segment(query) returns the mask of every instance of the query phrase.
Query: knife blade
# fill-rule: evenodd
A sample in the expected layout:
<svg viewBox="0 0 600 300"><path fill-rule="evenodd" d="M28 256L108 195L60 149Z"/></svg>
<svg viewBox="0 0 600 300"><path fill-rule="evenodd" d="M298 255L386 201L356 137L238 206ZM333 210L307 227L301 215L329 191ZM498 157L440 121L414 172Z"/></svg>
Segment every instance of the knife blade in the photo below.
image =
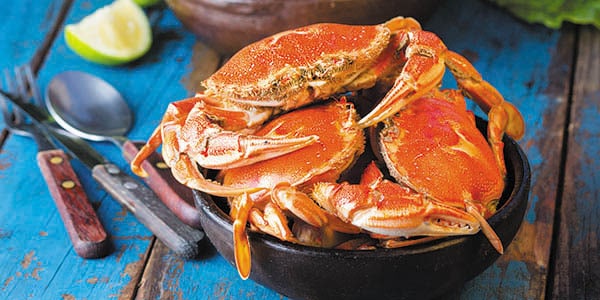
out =
<svg viewBox="0 0 600 300"><path fill-rule="evenodd" d="M136 180L104 157L85 141L59 127L54 120L46 111L31 103L21 101L13 95L4 91L0 91L5 97L19 108L33 120L41 129L46 131L65 147L68 153L79 160L90 169L93 177L112 197L125 207L160 240L169 248L178 255L185 258L198 256L200 244L204 237L204 232L184 223L170 210L164 204L153 191Z"/></svg>

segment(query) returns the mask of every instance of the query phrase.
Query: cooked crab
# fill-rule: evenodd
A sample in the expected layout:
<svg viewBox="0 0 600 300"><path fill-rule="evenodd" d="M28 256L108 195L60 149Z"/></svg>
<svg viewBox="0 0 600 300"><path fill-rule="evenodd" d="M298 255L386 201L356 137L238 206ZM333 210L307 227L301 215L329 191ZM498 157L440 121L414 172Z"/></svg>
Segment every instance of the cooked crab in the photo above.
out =
<svg viewBox="0 0 600 300"><path fill-rule="evenodd" d="M493 214L502 195L505 185L506 166L504 161L502 136L490 131L493 125L488 125L488 141L477 128L473 113L467 110L464 97L454 90L449 90L442 92L436 91L415 101L384 122L384 128L380 131L378 139L380 153L392 177L421 194L442 203L465 210L478 219L484 233L501 254L503 250L502 245L494 232L484 220Z"/></svg>
<svg viewBox="0 0 600 300"><path fill-rule="evenodd" d="M203 82L204 91L197 93L195 97L170 104L163 119L146 144L131 162L132 171L141 176L148 176L141 167L141 162L163 143L162 151L165 161L177 179L192 188L220 196L232 196L258 191L252 187L226 187L206 179L195 164L208 169L227 169L251 164L296 151L317 142L317 135L297 137L283 136L264 137L253 134L265 121L277 114L295 109L340 93L367 89L377 85L389 87L388 91L374 109L357 123L362 129L377 124L432 90L437 88L447 67L456 78L459 88L473 99L488 113L491 134L500 136L505 132L516 139L523 135L524 123L520 114L513 105L505 101L495 88L485 81L465 58L447 48L435 34L422 30L418 22L411 18L398 17L378 25L367 26L332 24L317 24L279 33L243 48L214 74ZM501 151L499 145L492 145L493 152Z"/></svg>
<svg viewBox="0 0 600 300"><path fill-rule="evenodd" d="M247 278L250 272L250 248L246 232L247 222L255 230L272 235L286 241L299 242L288 224L288 218L301 220L323 232L319 245L327 245L332 242L326 239L334 239L333 231L348 233L358 233L360 229L344 222L323 210L306 195L315 182L328 181L335 182L345 170L349 168L364 149L364 133L357 125L358 117L352 104L343 99L326 104L308 107L282 115L269 122L254 134L261 137L301 137L314 134L319 137L317 142L294 152L250 165L221 171L217 177L224 186L234 188L259 188L260 190L250 193L246 193L230 198L231 208L230 215L234 222L234 252L237 267L241 278Z"/></svg>

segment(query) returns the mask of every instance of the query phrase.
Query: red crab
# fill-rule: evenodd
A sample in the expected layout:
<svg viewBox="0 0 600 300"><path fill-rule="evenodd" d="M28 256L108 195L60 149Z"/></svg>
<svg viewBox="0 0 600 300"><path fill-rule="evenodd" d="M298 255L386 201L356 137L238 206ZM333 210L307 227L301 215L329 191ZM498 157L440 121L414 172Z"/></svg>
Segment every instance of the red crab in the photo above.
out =
<svg viewBox="0 0 600 300"><path fill-rule="evenodd" d="M131 162L132 171L141 176L147 175L141 167L142 161L162 144L163 157L177 179L188 186L215 196L228 197L231 201L237 264L241 276L247 278L250 268L250 251L245 232L247 219L254 228L286 240L296 241L286 224L287 218L298 218L315 227L345 231L357 231L356 227L341 224L332 214L377 236L429 234L425 231L413 231L412 227L435 228L424 223L433 221L448 234L463 234L478 232L479 225L501 253L501 245L481 215L489 216L498 190L502 190L504 169L502 137L504 133L518 140L524 133L524 123L520 112L483 78L465 58L447 48L435 34L422 30L418 22L411 18L397 17L383 24L368 26L333 24L317 24L279 33L250 45L238 52L218 71L202 83L205 89L191 98L170 103L163 119L146 144ZM438 99L428 103L442 111L455 96L441 97L437 90L446 68L452 72L462 93L475 101L488 115L488 144L476 146L493 154L485 155L486 165L499 169L501 176L492 175L489 195L478 197L480 186L459 184L458 191L471 193L471 197L447 198L437 195L427 185L417 181L432 178L430 174L412 172L406 159L413 153L404 153L392 144L406 141L394 132L403 132L401 126L417 130L438 123L429 120L426 111L422 120L408 125L395 125L397 112L400 116L420 105L422 96ZM372 179L361 183L362 194L384 202L361 204L362 199L338 201L339 191L352 185L334 183L362 149L358 133L383 121L389 129L382 131L382 150L389 168L398 180L410 186L410 190L389 184L369 168L365 176ZM297 109L348 92L369 89L377 86L387 91L374 108L358 121L344 113L332 113L321 118L332 121L318 126L312 116L329 107ZM392 230L378 231L377 226L369 226L354 215L344 215L349 205L368 210L362 216L364 222L379 209L410 216ZM218 183L204 177L198 166L208 169L221 169ZM384 193L402 188L406 193L406 199L392 200ZM312 186L313 196L329 213L320 210L306 194ZM449 161L431 159L443 171L451 168ZM426 140L419 143L415 137L414 148L428 152ZM453 142L449 136L443 138L441 150ZM458 121L468 127L471 119ZM476 177L480 170L468 169ZM458 111L463 110L461 105L451 108ZM460 176L447 176L460 182ZM321 153L311 157L306 153ZM454 183L443 182L448 187ZM455 227L451 233L447 227Z"/></svg>
<svg viewBox="0 0 600 300"><path fill-rule="evenodd" d="M357 125L358 116L352 104L341 100L326 104L308 107L282 115L267 123L254 134L263 137L299 137L313 135L319 136L318 141L304 148L278 157L241 167L223 170L217 175L217 179L226 187L237 188L248 188L257 187L261 189L251 193L246 193L230 198L231 216L234 221L234 249L236 264L241 278L247 278L250 272L250 248L246 233L246 224L249 223L254 230L264 232L286 241L301 242L294 234L288 224L288 218L300 220L323 232L322 237L326 240L316 243L328 245L334 238L333 231L348 233L358 233L361 229L342 222L337 218L323 210L305 194L311 190L314 183L323 181L334 182L353 164L355 160L364 150L364 135Z"/></svg>
<svg viewBox="0 0 600 300"><path fill-rule="evenodd" d="M502 150L502 140L495 140L496 136L489 136L489 143L477 128L473 114L466 110L465 99L455 90L442 92L435 90L429 95L418 99L384 122L384 127L379 133L375 142L379 146L375 152L380 153L391 175L404 187L386 180L374 164L368 167L359 184L353 185L346 183L338 184L331 182L317 184L313 191L313 198L323 207L343 220L368 231L374 236L388 239L398 237L459 235L477 233L480 228L498 252L503 253L503 244L485 219L494 213L504 189L506 171L502 152L492 152L493 146L499 146ZM447 209L441 213L438 206L453 207L455 211Z"/></svg>
<svg viewBox="0 0 600 300"><path fill-rule="evenodd" d="M205 89L194 97L170 104L161 123L153 133L147 143L131 162L132 171L141 176L148 176L141 167L141 162L163 143L162 151L165 161L177 179L190 187L218 196L234 196L258 190L250 187L226 187L206 179L198 169L197 164L204 168L224 169L247 165L298 150L316 142L318 138L314 135L301 137L278 136L266 138L251 134L273 115L289 111L343 92L367 89L378 83L391 88L373 110L357 123L363 129L384 120L423 95L438 87L446 67L452 72L461 90L472 98L488 113L491 134L501 136L504 132L517 139L523 135L524 123L520 114L514 106L504 100L497 90L487 83L465 58L449 50L435 34L422 30L418 22L411 18L396 17L381 25L363 26L335 24L316 24L276 34L243 48L214 74L202 83ZM501 145L491 145L495 153L501 152Z"/></svg>

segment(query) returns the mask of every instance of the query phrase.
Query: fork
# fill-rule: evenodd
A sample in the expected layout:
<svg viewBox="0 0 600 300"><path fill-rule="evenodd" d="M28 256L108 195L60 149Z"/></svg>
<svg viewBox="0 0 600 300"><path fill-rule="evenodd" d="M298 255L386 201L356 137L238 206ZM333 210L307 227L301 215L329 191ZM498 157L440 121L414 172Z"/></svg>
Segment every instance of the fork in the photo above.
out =
<svg viewBox="0 0 600 300"><path fill-rule="evenodd" d="M9 132L34 139L38 146L37 163L46 183L70 238L75 252L83 258L97 258L106 256L111 250L108 236L85 192L64 151L56 146L44 128L24 118L18 109L11 110L6 100L2 99L0 103L0 109ZM41 99L35 79L28 65L15 68L12 74L9 70L4 70L5 87L12 96L21 98L21 100L32 99L39 106Z"/></svg>

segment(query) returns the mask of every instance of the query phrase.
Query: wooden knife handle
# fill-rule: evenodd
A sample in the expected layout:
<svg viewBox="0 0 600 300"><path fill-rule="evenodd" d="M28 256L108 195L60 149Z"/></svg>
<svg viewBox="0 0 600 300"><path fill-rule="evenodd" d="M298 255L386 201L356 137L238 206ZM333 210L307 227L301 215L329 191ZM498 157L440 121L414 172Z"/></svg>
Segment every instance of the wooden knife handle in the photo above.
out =
<svg viewBox="0 0 600 300"><path fill-rule="evenodd" d="M84 258L99 258L108 255L111 250L111 246L106 232L75 173L66 155L62 150L56 149L52 150L40 151L37 155L37 163L46 182L62 220L70 238L75 251L78 255Z"/></svg>
<svg viewBox="0 0 600 300"><path fill-rule="evenodd" d="M92 170L92 175L112 197L124 206L161 241L178 255L188 259L199 255L200 243L204 237L204 232L188 225L184 223L159 199L155 193L143 184L121 170L114 164L108 163L106 164L96 165Z"/></svg>
<svg viewBox="0 0 600 300"><path fill-rule="evenodd" d="M186 224L195 228L201 228L200 221L200 214L193 201L193 194L191 189L177 181L173 176L169 167L167 166L159 153L155 152L143 162L142 166L149 176L143 179L146 183L158 196L165 205L180 219ZM145 143L143 142L136 142L126 141L123 146L123 155L129 163Z"/></svg>

